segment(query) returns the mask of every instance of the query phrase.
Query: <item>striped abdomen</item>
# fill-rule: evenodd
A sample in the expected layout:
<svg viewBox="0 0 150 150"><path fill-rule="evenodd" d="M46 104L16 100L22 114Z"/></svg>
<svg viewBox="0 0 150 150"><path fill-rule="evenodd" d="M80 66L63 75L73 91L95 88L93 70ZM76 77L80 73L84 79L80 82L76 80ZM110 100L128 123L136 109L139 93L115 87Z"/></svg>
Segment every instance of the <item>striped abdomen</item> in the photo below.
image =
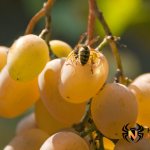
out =
<svg viewBox="0 0 150 150"><path fill-rule="evenodd" d="M81 47L79 51L79 55L78 53L79 57L79 59L81 64L84 65L88 62L90 55L90 51L88 47L86 46L82 47Z"/></svg>

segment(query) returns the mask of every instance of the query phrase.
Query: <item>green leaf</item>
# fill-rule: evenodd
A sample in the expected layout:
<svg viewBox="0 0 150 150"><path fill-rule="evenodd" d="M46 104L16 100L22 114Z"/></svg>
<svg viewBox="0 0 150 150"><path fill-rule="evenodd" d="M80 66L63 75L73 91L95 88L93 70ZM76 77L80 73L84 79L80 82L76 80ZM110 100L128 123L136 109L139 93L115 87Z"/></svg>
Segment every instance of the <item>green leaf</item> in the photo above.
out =
<svg viewBox="0 0 150 150"><path fill-rule="evenodd" d="M103 1L101 0L96 1L98 2L99 7L103 13L104 16L111 30L115 35L119 35L124 32L124 31L128 26L129 25L135 20L136 20L138 14L141 9L142 0L107 0ZM96 23L97 30L100 32L101 32L101 28L99 23Z"/></svg>

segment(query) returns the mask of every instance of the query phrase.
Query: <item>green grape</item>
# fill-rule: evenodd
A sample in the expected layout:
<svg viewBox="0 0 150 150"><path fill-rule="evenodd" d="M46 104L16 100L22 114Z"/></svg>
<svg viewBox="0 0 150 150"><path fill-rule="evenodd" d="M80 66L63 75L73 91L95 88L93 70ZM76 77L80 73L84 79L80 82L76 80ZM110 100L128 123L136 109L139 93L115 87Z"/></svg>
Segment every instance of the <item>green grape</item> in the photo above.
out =
<svg viewBox="0 0 150 150"><path fill-rule="evenodd" d="M72 50L72 48L70 47L71 46L66 43L62 41L58 40L52 40L49 42L52 52L58 57L67 57L68 55Z"/></svg>
<svg viewBox="0 0 150 150"><path fill-rule="evenodd" d="M35 35L29 34L31 35L26 35L21 37L17 40L14 42L9 51L8 55L7 64L10 75L14 80L22 81L26 81L31 80L36 77L37 77L44 67L49 60L49 50L47 45L45 41L39 37Z"/></svg>
<svg viewBox="0 0 150 150"><path fill-rule="evenodd" d="M5 65L6 65L7 61L7 56L8 50L9 48L4 46L0 46L0 72Z"/></svg>

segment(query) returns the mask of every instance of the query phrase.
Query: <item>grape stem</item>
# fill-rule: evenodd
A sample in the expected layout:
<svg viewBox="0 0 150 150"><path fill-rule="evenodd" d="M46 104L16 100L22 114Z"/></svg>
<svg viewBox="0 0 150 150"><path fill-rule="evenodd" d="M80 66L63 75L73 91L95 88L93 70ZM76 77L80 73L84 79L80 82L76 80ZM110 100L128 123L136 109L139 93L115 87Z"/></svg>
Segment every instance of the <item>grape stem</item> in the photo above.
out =
<svg viewBox="0 0 150 150"><path fill-rule="evenodd" d="M116 40L114 36L113 36L111 31L105 19L101 10L100 11L100 7L99 9L96 2L96 0L91 0L92 4L93 8L92 6L94 12L101 24L104 30L107 37L109 37L108 40L109 38L108 42L111 48L116 61L117 69L119 69L121 73L120 76L120 82L122 83L126 82L123 80L125 80L124 78L122 64L118 48L117 47Z"/></svg>
<svg viewBox="0 0 150 150"><path fill-rule="evenodd" d="M26 29L25 34L25 35L30 34L31 34L33 30L35 27L35 26L40 19L44 16L46 16L53 5L54 1L55 0L48 0L46 4L45 2L44 5L39 12L36 13L31 19Z"/></svg>
<svg viewBox="0 0 150 150"><path fill-rule="evenodd" d="M81 122L78 124L73 125L73 127L76 131L80 133L80 136L84 138L85 137L91 135L91 137L90 137L92 141L92 143L95 148L95 150L104 150L103 145L103 136L97 129L91 117L91 110L90 112L91 103L92 99L91 98L87 104L86 111L84 116ZM96 132L97 136L97 139L101 146L99 147L100 146L95 143L95 139L92 136L92 132Z"/></svg>
<svg viewBox="0 0 150 150"><path fill-rule="evenodd" d="M51 30L50 32L51 28L51 18L49 14L47 14L45 20L45 27L42 31L39 36L40 37L46 41L46 43L49 43L50 37Z"/></svg>
<svg viewBox="0 0 150 150"><path fill-rule="evenodd" d="M73 127L75 130L81 133L82 132L83 134L83 131L87 125L87 123L88 125L91 119L90 115L91 117L90 112L90 107L91 99L87 104L85 113L83 118L79 124L74 124Z"/></svg>
<svg viewBox="0 0 150 150"><path fill-rule="evenodd" d="M104 150L103 135L99 132L97 132L98 136L99 143L100 147L99 146L97 150Z"/></svg>
<svg viewBox="0 0 150 150"><path fill-rule="evenodd" d="M106 45L107 43L108 45L108 38L106 38L108 37L104 38L102 42L99 44L95 50L100 51L104 50L103 49Z"/></svg>
<svg viewBox="0 0 150 150"><path fill-rule="evenodd" d="M94 131L95 131L95 126L91 126L89 129L81 132L80 133L81 136L84 137L88 135Z"/></svg>
<svg viewBox="0 0 150 150"><path fill-rule="evenodd" d="M89 5L89 10L88 23L87 32L88 36L87 43L89 44L92 39L93 39L94 29L95 18L94 7L94 0L90 0L88 1Z"/></svg>
<svg viewBox="0 0 150 150"><path fill-rule="evenodd" d="M45 19L45 27L40 34L39 37L45 40L45 42L46 42L49 49L49 55L53 54L52 53L51 48L49 43L51 35L51 15L50 17L49 13L47 13Z"/></svg>

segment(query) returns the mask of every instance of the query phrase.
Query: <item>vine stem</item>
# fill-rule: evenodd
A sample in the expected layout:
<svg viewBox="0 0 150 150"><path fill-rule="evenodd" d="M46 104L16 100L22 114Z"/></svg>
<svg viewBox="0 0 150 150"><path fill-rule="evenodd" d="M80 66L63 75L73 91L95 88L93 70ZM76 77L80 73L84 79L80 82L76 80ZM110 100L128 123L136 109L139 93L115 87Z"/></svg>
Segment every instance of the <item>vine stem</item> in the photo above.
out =
<svg viewBox="0 0 150 150"><path fill-rule="evenodd" d="M87 103L86 108L86 110L84 115L80 123L76 124L73 125L73 127L76 131L80 132L84 133L82 132L89 122L90 120L90 115L91 117L90 112L91 114L90 109L91 100Z"/></svg>
<svg viewBox="0 0 150 150"><path fill-rule="evenodd" d="M44 4L43 8L32 17L26 29L25 34L25 35L30 34L31 34L35 26L40 19L47 14L51 7L53 6L54 0L48 0L47 3Z"/></svg>
<svg viewBox="0 0 150 150"><path fill-rule="evenodd" d="M115 58L116 62L117 68L120 72L120 82L122 83L126 82L124 80L123 69L121 60L118 48L117 46L115 37L113 36L111 31L105 19L101 10L100 11L100 7L99 9L96 2L96 0L91 0L93 4L92 3L94 11L94 12L101 24L104 30L107 37L109 37L108 40L110 46L112 50L112 52Z"/></svg>
<svg viewBox="0 0 150 150"><path fill-rule="evenodd" d="M89 10L88 23L87 32L88 36L87 43L89 44L92 39L93 39L94 31L95 16L94 7L94 0L90 0L88 1L89 5Z"/></svg>

